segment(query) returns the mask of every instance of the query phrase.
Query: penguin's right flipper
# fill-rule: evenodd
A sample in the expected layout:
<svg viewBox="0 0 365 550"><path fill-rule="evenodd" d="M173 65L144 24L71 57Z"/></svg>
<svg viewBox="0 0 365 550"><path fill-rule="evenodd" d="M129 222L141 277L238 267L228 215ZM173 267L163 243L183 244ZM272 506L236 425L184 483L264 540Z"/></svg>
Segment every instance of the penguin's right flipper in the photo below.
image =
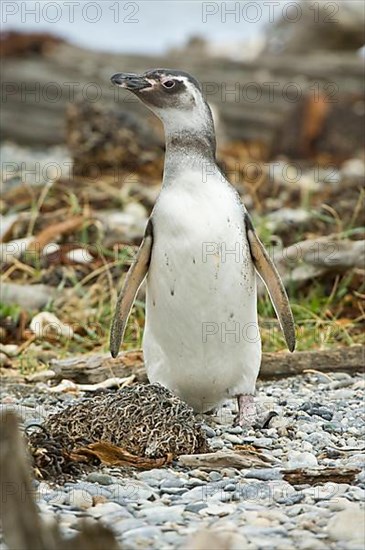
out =
<svg viewBox="0 0 365 550"><path fill-rule="evenodd" d="M290 305L286 291L280 276L276 268L264 246L261 242L254 229L250 216L246 211L245 218L246 232L253 262L256 269L264 283L269 293L270 297L278 318L289 350L294 351L296 342L295 331L295 325Z"/></svg>
<svg viewBox="0 0 365 550"><path fill-rule="evenodd" d="M129 315L138 290L147 274L150 262L153 243L153 228L151 218L150 218L147 225L143 239L134 262L129 270L123 287L118 298L114 315L111 327L110 338L110 348L111 354L114 358L118 355L120 347L124 334Z"/></svg>

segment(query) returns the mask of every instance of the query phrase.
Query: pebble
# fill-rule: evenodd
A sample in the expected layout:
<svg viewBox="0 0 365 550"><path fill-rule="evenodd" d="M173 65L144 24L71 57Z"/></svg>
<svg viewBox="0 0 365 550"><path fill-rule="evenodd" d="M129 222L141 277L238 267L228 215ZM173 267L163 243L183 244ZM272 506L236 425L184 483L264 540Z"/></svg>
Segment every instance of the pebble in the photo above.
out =
<svg viewBox="0 0 365 550"><path fill-rule="evenodd" d="M351 541L362 546L362 549L365 545L365 514L364 509L357 504L349 503L345 510L336 513L329 521L327 527L327 531L330 538L337 541Z"/></svg>
<svg viewBox="0 0 365 550"><path fill-rule="evenodd" d="M151 499L152 497L156 498L157 494L155 490L146 484L138 480L122 480L118 483L108 487L111 492L111 498L120 504L124 504L128 502L139 502Z"/></svg>
<svg viewBox="0 0 365 550"><path fill-rule="evenodd" d="M232 483L229 483L224 486L224 491L231 492L235 491L236 489L236 484Z"/></svg>
<svg viewBox="0 0 365 550"><path fill-rule="evenodd" d="M185 480L181 478L177 477L175 478L170 478L166 479L161 482L160 487L161 489L172 488L180 488L185 487Z"/></svg>
<svg viewBox="0 0 365 550"><path fill-rule="evenodd" d="M224 433L223 436L224 439L234 444L242 444L243 441L242 438L237 436L237 435L230 433Z"/></svg>
<svg viewBox="0 0 365 550"><path fill-rule="evenodd" d="M69 492L68 503L73 507L81 509L87 509L93 506L93 498L91 494L85 490L75 489Z"/></svg>
<svg viewBox="0 0 365 550"><path fill-rule="evenodd" d="M206 425L204 425L203 428L208 438L212 438L216 437L216 433L215 430L210 427Z"/></svg>
<svg viewBox="0 0 365 550"><path fill-rule="evenodd" d="M294 451L290 451L287 456L287 462L286 466L288 469L305 468L314 468L318 466L318 462L316 457L313 453L307 452Z"/></svg>
<svg viewBox="0 0 365 550"><path fill-rule="evenodd" d="M161 506L157 505L152 507L141 510L137 515L145 518L149 521L155 524L164 524L168 522L182 522L182 515L185 508L185 505L169 506Z"/></svg>
<svg viewBox="0 0 365 550"><path fill-rule="evenodd" d="M130 517L130 515L125 508L118 504L114 502L108 502L104 503L98 504L91 509L87 512L96 518L100 518L106 516L110 516L116 514L121 517Z"/></svg>
<svg viewBox="0 0 365 550"><path fill-rule="evenodd" d="M221 480L223 476L222 475L222 474L216 471L211 471L209 474L209 479L216 482Z"/></svg>
<svg viewBox="0 0 365 550"><path fill-rule="evenodd" d="M254 437L245 437L243 441L247 443L251 444L260 448L268 448L272 447L273 443L272 439L271 438L263 437L258 437L260 438Z"/></svg>
<svg viewBox="0 0 365 550"><path fill-rule="evenodd" d="M326 420L331 420L333 416L333 412L331 411L327 408L318 403L305 402L300 408L300 410L302 410L306 412L310 415L316 415Z"/></svg>
<svg viewBox="0 0 365 550"><path fill-rule="evenodd" d="M209 481L210 478L208 473L204 471L198 469L194 469L190 471L189 474L191 477L195 477L202 480L203 481Z"/></svg>
<svg viewBox="0 0 365 550"><path fill-rule="evenodd" d="M71 491L78 490L89 492L93 496L103 496L109 498L111 493L109 489L100 485L84 481L86 482L80 482L75 484L67 483L65 485L69 492Z"/></svg>
<svg viewBox="0 0 365 550"><path fill-rule="evenodd" d="M192 477L194 478L190 478L186 483L187 487L191 488L199 486L205 485L205 482L200 479L196 478Z"/></svg>
<svg viewBox="0 0 365 550"><path fill-rule="evenodd" d="M212 438L210 441L210 449L213 451L219 450L223 449L224 445L223 441L220 439L216 438Z"/></svg>
<svg viewBox="0 0 365 550"><path fill-rule="evenodd" d="M261 469L252 469L245 472L244 477L247 478L251 478L261 480L263 481L278 480L282 479L282 474L280 470L278 469L263 468Z"/></svg>
<svg viewBox="0 0 365 550"><path fill-rule="evenodd" d="M331 433L335 433L342 434L344 430L340 423L336 422L330 422L323 424L323 430L324 430Z"/></svg>
<svg viewBox="0 0 365 550"><path fill-rule="evenodd" d="M134 528L124 532L123 541L129 542L130 541L135 541L139 547L144 541L150 541L148 540L159 538L161 535L161 529L157 527L149 526L144 526L142 527Z"/></svg>
<svg viewBox="0 0 365 550"><path fill-rule="evenodd" d="M113 479L111 475L95 472L91 472L93 473L88 474L86 478L87 481L91 483L97 483L101 485L105 485L105 486L113 484Z"/></svg>
<svg viewBox="0 0 365 550"><path fill-rule="evenodd" d="M207 507L207 503L202 501L200 502L192 503L187 505L185 508L185 510L186 512L197 513L201 510Z"/></svg>
<svg viewBox="0 0 365 550"><path fill-rule="evenodd" d="M206 515L222 517L225 516L232 514L235 510L234 505L230 504L226 504L222 503L224 504L211 504L213 505L208 504L208 506L200 511L200 515Z"/></svg>
<svg viewBox="0 0 365 550"><path fill-rule="evenodd" d="M228 426L226 430L228 433L233 434L242 434L244 431L242 427L240 426Z"/></svg>
<svg viewBox="0 0 365 550"><path fill-rule="evenodd" d="M132 518L130 519L125 519L123 518L113 523L113 531L117 533L118 535L121 534L123 535L128 531L144 527L144 522L141 520Z"/></svg>

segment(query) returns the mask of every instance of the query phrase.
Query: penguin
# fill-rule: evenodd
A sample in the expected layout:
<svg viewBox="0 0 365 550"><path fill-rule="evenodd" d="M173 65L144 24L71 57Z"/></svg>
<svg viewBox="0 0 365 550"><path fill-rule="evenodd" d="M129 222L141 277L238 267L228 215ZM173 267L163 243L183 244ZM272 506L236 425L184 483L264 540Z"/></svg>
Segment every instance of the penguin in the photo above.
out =
<svg viewBox="0 0 365 550"><path fill-rule="evenodd" d="M235 424L251 426L256 418L254 399L255 387L261 361L261 342L258 324L256 273L262 278L268 290L289 350L295 351L295 325L285 288L271 259L256 233L250 217L237 192L223 175L216 162L216 139L211 111L203 96L201 86L195 78L186 72L168 69L152 69L142 74L118 73L111 76L112 83L131 92L161 119L165 132L166 148L162 187L148 222L142 242L118 299L110 333L110 350L113 357L118 355L129 314L139 287L146 277L146 306L143 351L149 381L167 387L193 408L196 413L204 413L218 407L229 398L237 398L238 410Z"/></svg>

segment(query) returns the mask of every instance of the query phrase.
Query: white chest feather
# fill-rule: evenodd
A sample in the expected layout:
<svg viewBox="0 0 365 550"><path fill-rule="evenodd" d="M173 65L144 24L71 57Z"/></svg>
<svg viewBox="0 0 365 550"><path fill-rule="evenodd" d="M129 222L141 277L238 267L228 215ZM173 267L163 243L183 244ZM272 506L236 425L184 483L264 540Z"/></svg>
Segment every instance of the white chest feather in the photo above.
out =
<svg viewBox="0 0 365 550"><path fill-rule="evenodd" d="M256 297L256 277L248 246L244 224L244 210L232 188L217 175L209 177L203 182L201 172L185 172L183 179L164 188L156 205L152 218L154 239L152 255L147 281L147 302L144 352L150 381L162 383L177 393L197 410L208 410L227 397L239 393L252 393L260 364L260 340L257 324Z"/></svg>

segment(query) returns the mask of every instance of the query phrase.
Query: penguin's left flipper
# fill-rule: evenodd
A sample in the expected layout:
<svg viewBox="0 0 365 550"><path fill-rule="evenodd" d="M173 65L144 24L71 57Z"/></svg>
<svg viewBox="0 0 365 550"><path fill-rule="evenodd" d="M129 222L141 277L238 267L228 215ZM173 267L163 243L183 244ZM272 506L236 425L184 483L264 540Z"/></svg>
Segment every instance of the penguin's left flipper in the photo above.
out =
<svg viewBox="0 0 365 550"><path fill-rule="evenodd" d="M147 274L150 262L153 243L153 231L151 217L147 225L144 236L135 260L129 270L122 290L118 298L116 308L111 326L110 339L110 349L112 357L117 357L124 334L128 318L138 290Z"/></svg>
<svg viewBox="0 0 365 550"><path fill-rule="evenodd" d="M278 318L289 350L294 351L296 342L295 333L295 326L292 312L286 291L280 276L268 253L255 232L250 216L245 212L245 220L246 232L251 253L255 268L265 284L269 293L270 297Z"/></svg>

